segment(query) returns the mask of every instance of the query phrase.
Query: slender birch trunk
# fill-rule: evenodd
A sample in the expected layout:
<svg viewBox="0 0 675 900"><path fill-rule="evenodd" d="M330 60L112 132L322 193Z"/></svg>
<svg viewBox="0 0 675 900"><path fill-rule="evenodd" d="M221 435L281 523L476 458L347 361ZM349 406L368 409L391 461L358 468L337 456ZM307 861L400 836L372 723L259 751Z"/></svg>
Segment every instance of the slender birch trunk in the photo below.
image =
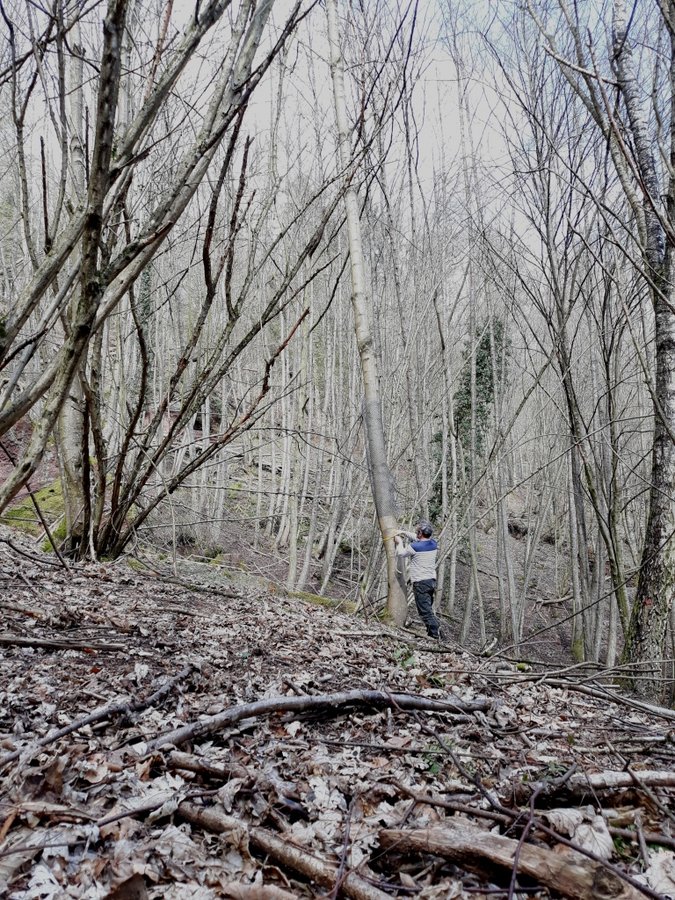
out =
<svg viewBox="0 0 675 900"><path fill-rule="evenodd" d="M362 373L364 392L363 415L367 443L373 496L387 561L388 611L395 624L403 625L408 611L405 596L398 570L393 539L398 527L396 513L392 474L387 461L379 383L379 375L369 315L369 304L366 287L358 200L350 149L350 132L348 124L344 83L344 71L339 42L336 0L327 0L326 5L331 73L338 133L339 159L345 178L345 206L349 245L354 323Z"/></svg>

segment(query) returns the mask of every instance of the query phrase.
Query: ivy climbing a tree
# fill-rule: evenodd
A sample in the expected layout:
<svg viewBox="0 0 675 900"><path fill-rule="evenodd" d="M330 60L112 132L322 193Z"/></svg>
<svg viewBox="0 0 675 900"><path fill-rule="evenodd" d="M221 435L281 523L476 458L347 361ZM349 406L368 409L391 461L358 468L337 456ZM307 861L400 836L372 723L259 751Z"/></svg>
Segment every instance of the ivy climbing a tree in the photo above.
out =
<svg viewBox="0 0 675 900"><path fill-rule="evenodd" d="M469 449L471 445L471 428L475 428L475 450L478 461L483 457L486 437L493 411L496 391L501 385L505 370L505 363L509 348L503 320L496 317L487 320L478 327L472 340L465 346L459 378L459 384L453 396L454 421L456 438L463 450L464 470L466 474L470 471ZM434 520L441 512L441 469L447 462L441 458L442 436L440 432L435 432L432 451L437 475L433 486L430 503L430 514ZM472 375L475 370L475 392L472 392ZM475 354L475 366L471 365L471 354ZM472 416L472 396L476 397Z"/></svg>

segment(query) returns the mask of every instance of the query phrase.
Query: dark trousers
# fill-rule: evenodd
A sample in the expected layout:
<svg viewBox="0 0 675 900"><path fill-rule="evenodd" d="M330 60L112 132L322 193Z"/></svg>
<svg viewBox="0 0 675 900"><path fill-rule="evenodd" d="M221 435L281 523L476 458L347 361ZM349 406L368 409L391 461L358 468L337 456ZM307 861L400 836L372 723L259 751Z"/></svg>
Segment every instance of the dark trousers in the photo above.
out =
<svg viewBox="0 0 675 900"><path fill-rule="evenodd" d="M436 585L436 579L430 579L414 582L412 584L414 596L418 612L427 629L427 633L433 637L439 637L439 623L433 611L433 604Z"/></svg>

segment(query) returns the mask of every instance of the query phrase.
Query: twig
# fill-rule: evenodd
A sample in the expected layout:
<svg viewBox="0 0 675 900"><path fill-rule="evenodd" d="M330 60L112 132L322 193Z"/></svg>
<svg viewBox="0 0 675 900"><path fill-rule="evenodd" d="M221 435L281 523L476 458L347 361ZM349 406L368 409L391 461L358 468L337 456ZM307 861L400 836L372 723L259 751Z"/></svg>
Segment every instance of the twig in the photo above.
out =
<svg viewBox="0 0 675 900"><path fill-rule="evenodd" d="M528 819L516 846L513 858L513 863L508 892L508 900L513 900L517 879L519 867L519 862L523 846L529 835L535 819L534 814L535 804L539 791L534 791L530 797L529 812Z"/></svg>
<svg viewBox="0 0 675 900"><path fill-rule="evenodd" d="M45 531L47 537L62 567L69 572L69 566L63 557L51 532L50 527L45 518L30 485L30 481L26 481L25 486L37 515ZM12 465L16 468L16 463L12 455L1 441L0 446Z"/></svg>
<svg viewBox="0 0 675 900"><path fill-rule="evenodd" d="M289 688L298 696L306 696L308 693L301 688L287 676L282 677L282 683Z"/></svg>
<svg viewBox="0 0 675 900"><path fill-rule="evenodd" d="M675 787L675 774L672 780L668 779L664 780L654 776L658 774L656 773L645 771L636 772L632 769L628 760L607 739L606 743L609 748L618 758L622 763L624 767L624 775L628 775L633 783L649 797L652 801L668 819L675 823L675 817L650 788L653 787Z"/></svg>
<svg viewBox="0 0 675 900"><path fill-rule="evenodd" d="M347 858L349 851L351 826L351 822L354 806L357 798L355 795L351 800L347 813L345 825L345 830L339 866L337 870L335 883L331 891L327 896L329 900L337 900L345 877Z"/></svg>
<svg viewBox="0 0 675 900"><path fill-rule="evenodd" d="M181 769L207 775L214 778L218 778L225 782L233 778L239 778L245 781L255 781L255 776L245 767L239 763L214 764L207 759L190 754L172 751L166 759L167 765L171 768Z"/></svg>
<svg viewBox="0 0 675 900"><path fill-rule="evenodd" d="M466 804L462 804L452 801L448 801L436 796L421 793L413 790L397 780L392 782L400 791L413 799L419 804L425 804L458 812L480 818L484 818L508 826L512 824L514 819L513 813L506 815L491 809L474 808Z"/></svg>
<svg viewBox="0 0 675 900"><path fill-rule="evenodd" d="M646 771L637 773L627 765L626 772L631 778L633 783L640 789L644 791L661 811L670 821L675 823L675 816L667 806L659 800L659 799L649 787L675 787L675 772L665 773L655 773ZM660 778L657 776L670 775L670 778Z"/></svg>
<svg viewBox="0 0 675 900"><path fill-rule="evenodd" d="M645 838L641 817L641 811L637 810L634 818L638 845L645 868L649 868L650 862L650 857Z"/></svg>
<svg viewBox="0 0 675 900"><path fill-rule="evenodd" d="M549 798L563 788L573 795L579 797L589 793L625 789L636 785L653 797L648 787L675 787L675 772L646 770L637 773L630 769L623 772L609 771L594 773L580 773L569 778L565 783L558 779L544 782L533 782L529 784L519 784L514 789L514 795L518 803L524 802L532 790L538 790L544 797ZM671 815L664 809L665 814Z"/></svg>
<svg viewBox="0 0 675 900"><path fill-rule="evenodd" d="M4 841L14 821L19 813L19 809L15 809L10 811L5 820L0 828L0 845Z"/></svg>
<svg viewBox="0 0 675 900"><path fill-rule="evenodd" d="M24 607L9 603L3 601L0 605L3 609L9 610L25 614L31 618L38 620L43 620L44 616L38 612Z"/></svg>
<svg viewBox="0 0 675 900"><path fill-rule="evenodd" d="M609 700L620 705L624 705L668 720L675 720L675 711L659 706L623 696L605 688L601 689L594 689L582 684L577 684L571 681L551 679L544 682L550 686L568 688L595 698L605 701Z"/></svg>
<svg viewBox="0 0 675 900"><path fill-rule="evenodd" d="M675 850L675 838L656 832L643 832L643 837L646 842L668 847ZM632 841L639 842L639 837L637 833L628 829L609 826L608 829L611 835Z"/></svg>
<svg viewBox="0 0 675 900"><path fill-rule="evenodd" d="M30 553L17 546L9 539L0 537L0 543L3 543L7 545L16 553L37 563L57 568L61 567L59 563L45 557L40 557Z"/></svg>

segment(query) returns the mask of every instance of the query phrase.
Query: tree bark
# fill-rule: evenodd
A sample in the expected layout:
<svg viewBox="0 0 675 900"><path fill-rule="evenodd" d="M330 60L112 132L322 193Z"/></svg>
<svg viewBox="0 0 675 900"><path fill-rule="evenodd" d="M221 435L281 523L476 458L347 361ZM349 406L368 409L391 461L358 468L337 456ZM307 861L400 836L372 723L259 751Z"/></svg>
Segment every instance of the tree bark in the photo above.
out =
<svg viewBox="0 0 675 900"><path fill-rule="evenodd" d="M423 853L435 853L468 869L487 875L497 866L507 870L514 868L566 897L582 900L595 897L602 897L608 900L641 900L643 894L603 866L572 850L560 853L547 848L532 846L500 835L496 835L473 827L448 822L442 826L408 831L393 829L383 830L380 834L382 845L401 851L413 850Z"/></svg>
<svg viewBox="0 0 675 900"><path fill-rule="evenodd" d="M613 37L615 69L625 104L640 172L643 191L645 275L651 289L655 320L655 353L656 371L654 389L655 419L648 521L642 555L637 593L632 609L624 652L624 661L635 666L632 686L640 695L657 696L662 695L661 662L665 653L667 628L675 587L675 316L673 310L673 231L675 227L675 91L675 33L672 27L675 14L675 0L669 1L670 34L670 164L666 197L667 221L662 223L659 213L662 191L658 180L653 150L647 131L647 122L640 103L640 89L633 55L625 0L615 0Z"/></svg>
<svg viewBox="0 0 675 900"><path fill-rule="evenodd" d="M339 42L336 0L327 0L326 7L331 70L338 135L339 160L345 180L344 198L348 232L354 323L364 388L363 412L372 492L386 556L388 589L387 610L396 625L404 625L407 614L407 603L396 559L394 540L398 527L392 474L388 464L381 403L378 366L369 316L369 304L367 296L358 199L354 180L354 167L350 151L350 138L345 97L343 64Z"/></svg>

